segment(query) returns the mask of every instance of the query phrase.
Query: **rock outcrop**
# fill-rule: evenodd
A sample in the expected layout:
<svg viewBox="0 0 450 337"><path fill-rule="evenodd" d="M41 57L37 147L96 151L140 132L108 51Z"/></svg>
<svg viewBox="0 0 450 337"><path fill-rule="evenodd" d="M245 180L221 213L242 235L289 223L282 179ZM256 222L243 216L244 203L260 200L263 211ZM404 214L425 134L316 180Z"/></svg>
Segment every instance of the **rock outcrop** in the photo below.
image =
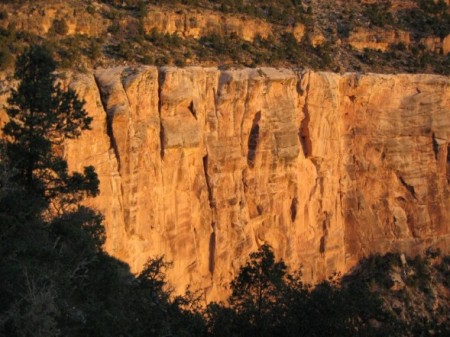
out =
<svg viewBox="0 0 450 337"><path fill-rule="evenodd" d="M411 41L410 34L409 32L401 31L397 30L373 29L360 29L351 33L348 40L348 44L354 48L358 50L370 49L383 51L384 52L390 49L394 45L402 44L405 46L409 46Z"/></svg>
<svg viewBox="0 0 450 337"><path fill-rule="evenodd" d="M143 21L144 29L150 33L153 29L161 33L170 34L176 34L180 36L198 38L209 35L214 34L221 36L228 36L233 34L247 41L253 41L256 36L267 38L272 34L273 25L262 20L243 17L239 17L211 11L204 10L200 11L186 10L173 10L161 9L157 7L150 7L146 16ZM302 28L299 40L303 37L304 26L301 25Z"/></svg>
<svg viewBox="0 0 450 337"><path fill-rule="evenodd" d="M300 43L305 34L306 27L301 23L286 26L276 25L263 20L243 15L233 15L205 9L200 10L192 9L183 6L180 8L148 6L145 15L139 20L132 15L124 15L118 16L115 11L104 4L94 3L91 7L90 13L86 12L85 5L79 6L56 1L43 5L28 7L14 6L6 7L10 12L7 20L0 19L0 27L6 30L9 26L21 31L25 31L36 35L55 34L52 29L55 20L64 20L67 25L67 31L63 35L78 35L88 37L106 37L111 25L116 25L116 29L125 32L133 31L136 35L142 24L142 29L147 35L153 31L163 34L175 34L183 38L193 38L198 39L202 37L214 35L219 36L235 36L246 41L253 41L256 37L266 39L278 32L291 32Z"/></svg>
<svg viewBox="0 0 450 337"><path fill-rule="evenodd" d="M250 252L265 242L273 246L277 256L296 269L302 267L305 280L315 282L335 272L349 270L361 257L378 252L396 251L415 254L432 245L450 251L450 78L432 75L413 75L339 74L278 70L271 68L228 70L213 68L188 68L123 67L98 70L93 74L77 74L67 80L86 101L86 109L94 118L93 130L66 144L66 156L72 169L79 169L88 164L95 165L101 181L101 196L88 202L105 214L107 233L106 251L124 260L137 272L149 257L163 255L174 263L168 277L178 293L188 286L204 289L207 300L223 298L227 291L223 288L233 277Z"/></svg>
<svg viewBox="0 0 450 337"><path fill-rule="evenodd" d="M16 30L39 35L52 34L52 26L56 20L63 20L67 25L67 35L81 35L98 37L107 32L108 24L108 20L98 15L89 14L86 10L86 4L84 3L78 6L73 3L52 0L45 3L45 7L38 3L23 7L23 3L18 3L10 2L10 4L1 4L0 9L6 13L7 18L0 20L0 27L4 29L14 28Z"/></svg>

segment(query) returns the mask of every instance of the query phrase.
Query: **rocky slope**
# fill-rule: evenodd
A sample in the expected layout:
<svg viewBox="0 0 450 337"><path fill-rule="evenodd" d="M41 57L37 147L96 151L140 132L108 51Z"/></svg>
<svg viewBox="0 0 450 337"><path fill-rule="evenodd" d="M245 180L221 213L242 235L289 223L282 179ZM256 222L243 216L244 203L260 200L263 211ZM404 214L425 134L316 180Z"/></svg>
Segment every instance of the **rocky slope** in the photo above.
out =
<svg viewBox="0 0 450 337"><path fill-rule="evenodd" d="M204 289L207 299L223 298L227 291L222 286L231 280L250 252L267 242L293 268L302 268L305 280L314 281L324 278L336 271L347 271L362 257L377 252L397 251L413 255L430 246L440 247L446 254L450 246L450 78L436 75L413 75L339 74L320 72L298 72L268 68L232 70L192 67L182 69L170 67L116 67L85 74L66 74L67 81L86 101L86 109L94 117L93 130L82 135L79 140L67 143L65 152L72 169L80 169L87 164L96 166L101 182L101 196L89 202L104 213L108 237L106 247L109 252L129 263L134 271L139 271L149 256L163 255L174 263L168 277L178 293L188 286Z"/></svg>

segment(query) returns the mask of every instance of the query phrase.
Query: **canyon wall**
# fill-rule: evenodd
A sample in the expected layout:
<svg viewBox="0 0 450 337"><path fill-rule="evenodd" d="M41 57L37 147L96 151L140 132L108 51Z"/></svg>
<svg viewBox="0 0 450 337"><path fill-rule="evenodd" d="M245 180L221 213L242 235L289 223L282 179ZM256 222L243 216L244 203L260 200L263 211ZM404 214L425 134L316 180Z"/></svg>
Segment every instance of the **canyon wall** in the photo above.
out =
<svg viewBox="0 0 450 337"><path fill-rule="evenodd" d="M149 257L163 255L174 264L168 276L176 291L183 292L187 286L204 289L207 300L223 298L227 291L224 287L235 275L250 253L265 243L272 245L278 258L282 258L294 269L302 268L304 279L313 283L337 271L346 272L361 258L375 252L397 251L415 254L432 245L449 252L450 242L450 78L433 75L410 75L342 74L280 70L269 68L229 70L213 68L189 68L121 67L97 70L94 74L68 75L70 84L86 101L86 109L94 117L93 130L83 134L81 138L67 143L65 152L71 168L79 170L86 165L95 165L101 181L101 196L88 202L104 213L107 232L106 251L130 264L133 271L138 272Z"/></svg>

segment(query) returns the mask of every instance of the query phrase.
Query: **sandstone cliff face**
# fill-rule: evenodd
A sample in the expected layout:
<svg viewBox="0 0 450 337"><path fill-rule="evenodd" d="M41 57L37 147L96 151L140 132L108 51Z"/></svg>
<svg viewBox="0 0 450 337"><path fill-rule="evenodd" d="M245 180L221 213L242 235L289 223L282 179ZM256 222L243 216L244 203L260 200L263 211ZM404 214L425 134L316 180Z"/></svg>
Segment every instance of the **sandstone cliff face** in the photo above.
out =
<svg viewBox="0 0 450 337"><path fill-rule="evenodd" d="M96 37L100 36L106 32L108 25L108 21L99 15L92 15L86 12L86 5L78 6L73 6L61 1L50 1L43 6L36 4L32 6L21 6L20 4L14 5L1 4L1 9L8 13L8 20L0 20L0 27L5 29L9 26L13 27L17 30L39 35L48 34L51 30L54 20L59 20L64 19L67 24L68 29L67 34L72 35L78 34Z"/></svg>
<svg viewBox="0 0 450 337"><path fill-rule="evenodd" d="M375 252L399 251L414 254L433 244L448 252L450 245L450 152L450 81L448 77L428 75L369 75L304 72L266 68L221 71L216 68L121 68L97 70L94 74L72 76L70 83L86 101L86 108L94 118L93 130L66 146L66 155L72 170L90 164L95 165L101 181L101 196L88 202L105 213L108 239L105 247L111 254L128 262L138 272L148 257L163 254L174 263L168 277L178 293L188 286L204 289L208 300L223 298L227 291L222 287L231 280L250 252L265 242L273 246L277 256L296 269L302 265L305 281L316 281L336 271L347 271L359 258Z"/></svg>
<svg viewBox="0 0 450 337"><path fill-rule="evenodd" d="M144 32L149 33L153 30L163 34L175 34L184 38L199 38L213 34L224 36L234 35L246 41L253 41L256 36L266 39L278 32L291 32L297 40L301 41L305 34L305 26L300 23L286 27L272 24L263 20L241 15L231 15L204 9L200 10L185 8L163 8L156 6L148 6L146 16L142 18ZM0 9L8 8L8 20L0 20L0 27L5 29L10 25L18 30L40 35L51 33L52 26L55 20L65 20L68 28L67 35L83 35L91 37L107 36L108 27L115 22L122 31L137 30L138 20L131 15L118 17L111 20L105 17L104 13L112 12L107 6L97 3L93 7L95 11L90 14L86 12L84 4L78 7L70 4L55 1L43 6L20 7L15 8L0 5Z"/></svg>
<svg viewBox="0 0 450 337"><path fill-rule="evenodd" d="M180 11L161 9L157 7L150 7L147 15L144 20L144 28L148 32L154 29L161 33L176 34L180 36L198 38L211 34L216 34L221 36L234 34L239 37L247 41L253 41L256 35L267 39L272 33L272 25L262 20L227 15L209 11L194 11L190 10ZM303 36L303 29L300 38Z"/></svg>
<svg viewBox="0 0 450 337"><path fill-rule="evenodd" d="M357 50L363 51L365 49L379 50L385 52L399 44L403 44L406 48L411 45L411 37L409 32L397 30L373 29L368 30L361 28L351 33L347 41L349 45ZM441 53L447 56L450 52L450 35L443 38L436 36L429 36L420 40L426 49L432 52Z"/></svg>
<svg viewBox="0 0 450 337"><path fill-rule="evenodd" d="M364 50L365 48L369 49L378 50L385 52L393 45L397 44L402 43L406 46L409 46L411 41L409 33L404 31L389 30L379 29L359 29L351 33L348 40L349 45L358 50ZM439 42L441 40L438 38Z"/></svg>
<svg viewBox="0 0 450 337"><path fill-rule="evenodd" d="M306 26L300 23L286 27L270 23L266 21L242 15L233 15L207 10L194 10L185 8L174 10L176 9L166 8L162 9L155 6L149 6L147 14L143 21L144 30L149 33L153 30L166 34L176 34L184 38L191 37L196 39L210 35L215 34L219 36L230 36L234 35L246 41L252 42L256 37L267 39L279 32L291 32L299 43L305 35Z"/></svg>

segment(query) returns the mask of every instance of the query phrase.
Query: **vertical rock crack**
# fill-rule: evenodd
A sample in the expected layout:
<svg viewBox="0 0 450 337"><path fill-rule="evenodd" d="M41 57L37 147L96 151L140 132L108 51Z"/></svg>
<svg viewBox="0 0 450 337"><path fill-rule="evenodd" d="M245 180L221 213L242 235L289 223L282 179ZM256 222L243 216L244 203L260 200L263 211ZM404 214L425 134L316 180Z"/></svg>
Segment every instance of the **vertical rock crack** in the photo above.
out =
<svg viewBox="0 0 450 337"><path fill-rule="evenodd" d="M100 84L97 78L94 73L94 78L99 94L101 103L104 111L106 115L106 132L109 139L110 147L113 151L115 155L117 161L118 169L119 174L121 170L121 162L120 153L118 147L117 142L114 135L113 125L113 121L114 117L112 113L109 113L106 102L106 95L102 92Z"/></svg>
<svg viewBox="0 0 450 337"><path fill-rule="evenodd" d="M261 111L260 111L258 112L257 112L253 120L252 126L250 132L248 140L248 149L247 158L248 166L253 169L254 165L259 138L259 133L260 129L259 124L261 117Z"/></svg>
<svg viewBox="0 0 450 337"><path fill-rule="evenodd" d="M165 74L161 68L157 68L158 74L158 113L160 124L160 132L159 136L160 140L160 155L161 159L164 159L164 145L165 147L164 141L165 137L164 128L162 121L162 86L165 80Z"/></svg>

